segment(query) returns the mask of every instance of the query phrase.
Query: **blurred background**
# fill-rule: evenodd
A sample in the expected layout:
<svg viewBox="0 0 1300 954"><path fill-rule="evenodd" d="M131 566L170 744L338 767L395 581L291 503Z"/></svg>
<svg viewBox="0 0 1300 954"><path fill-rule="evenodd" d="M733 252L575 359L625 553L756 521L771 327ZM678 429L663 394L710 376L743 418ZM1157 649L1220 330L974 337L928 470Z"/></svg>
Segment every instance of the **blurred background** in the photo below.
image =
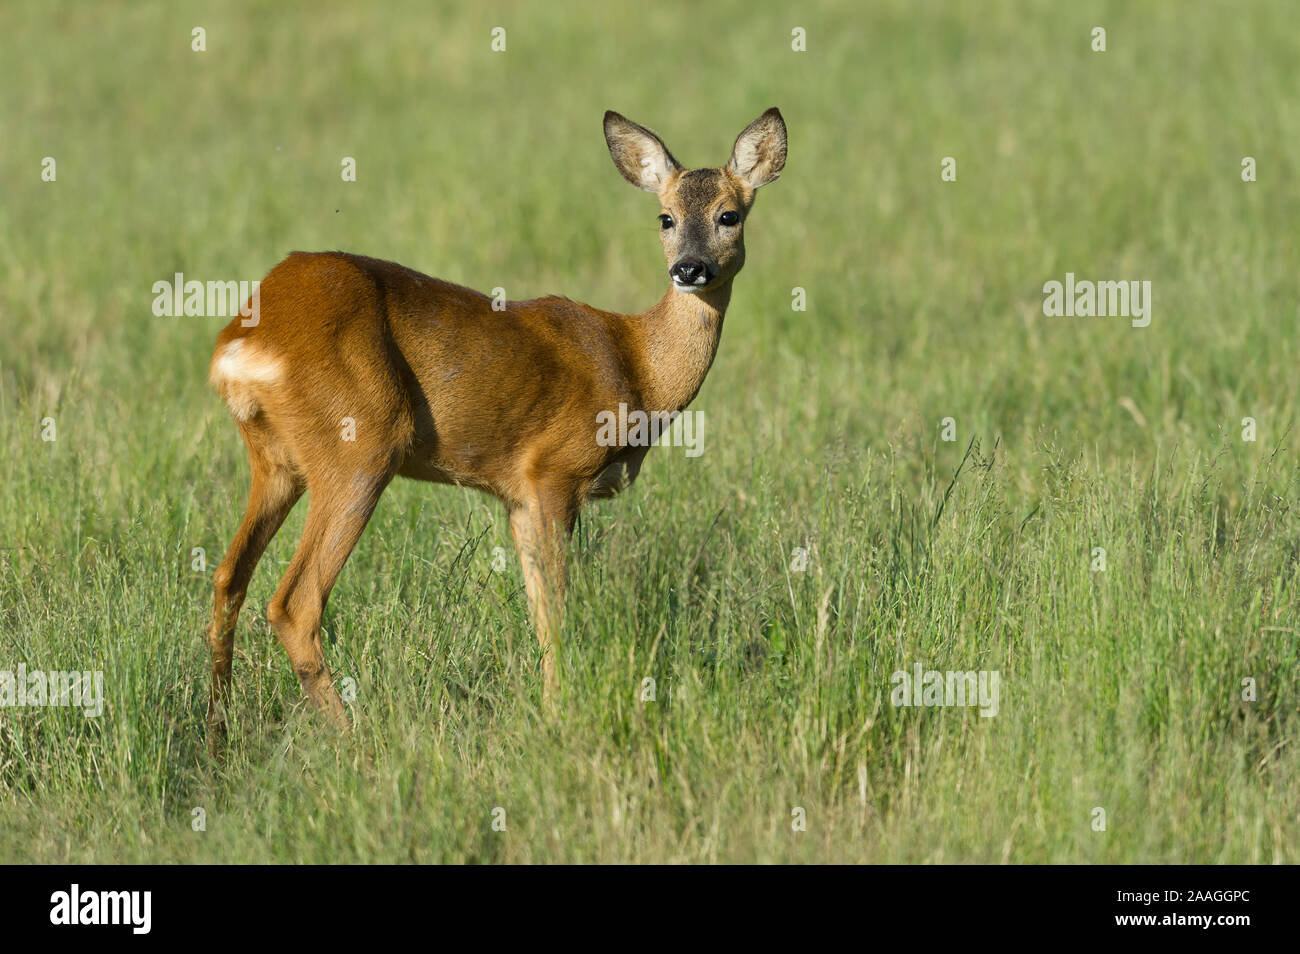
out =
<svg viewBox="0 0 1300 954"><path fill-rule="evenodd" d="M750 3L5 3L0 19L0 664L106 670L110 712L97 723L63 711L0 711L0 856L7 860L1296 861L1296 639L1295 410L1300 39L1289 2ZM624 184L607 155L600 118L610 107L657 131L685 165L723 165L739 130L773 104L789 125L789 159L782 178L759 195L717 362L695 405L707 415L704 455L655 451L634 491L583 516L567 648L572 701L563 732L542 719L518 570L491 572L493 547L510 548L505 520L492 500L445 488L395 484L342 576L326 619L331 667L359 681L357 741L320 738L297 712L297 684L261 614L301 526L301 507L262 563L240 625L234 758L219 768L202 755L210 577L242 513L248 471L236 430L205 380L221 318L155 317L153 283L179 272L200 280L255 280L293 249L357 251L516 300L555 292L617 312L647 309L665 290L654 199ZM1005 686L1001 715L890 709L890 673L918 661L944 669L1001 669ZM1152 320L1044 317L1042 285L1076 277L1152 282ZM227 820L195 843L188 822L194 805L218 806ZM512 838L498 838L482 820L508 801ZM791 805L810 809L812 832L791 837ZM1096 805L1120 820L1105 834L1088 826ZM639 702L643 679L656 678L658 704ZM813 554L809 570L790 570L795 547Z"/></svg>

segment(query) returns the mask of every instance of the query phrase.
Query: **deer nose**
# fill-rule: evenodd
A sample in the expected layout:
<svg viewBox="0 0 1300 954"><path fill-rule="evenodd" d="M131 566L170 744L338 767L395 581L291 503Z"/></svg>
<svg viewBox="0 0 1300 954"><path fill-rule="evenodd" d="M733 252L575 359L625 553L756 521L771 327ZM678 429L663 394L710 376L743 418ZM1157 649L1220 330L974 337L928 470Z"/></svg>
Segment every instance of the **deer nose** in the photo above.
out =
<svg viewBox="0 0 1300 954"><path fill-rule="evenodd" d="M706 284L709 279L709 271L706 265L699 260L683 259L674 264L670 270L670 275L675 279L683 284Z"/></svg>

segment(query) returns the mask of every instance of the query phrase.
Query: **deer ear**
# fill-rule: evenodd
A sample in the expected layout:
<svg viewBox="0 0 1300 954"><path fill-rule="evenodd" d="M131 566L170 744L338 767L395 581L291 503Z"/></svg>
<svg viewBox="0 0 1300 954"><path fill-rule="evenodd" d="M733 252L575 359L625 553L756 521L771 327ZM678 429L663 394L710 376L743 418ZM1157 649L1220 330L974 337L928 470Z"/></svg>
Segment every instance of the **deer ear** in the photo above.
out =
<svg viewBox="0 0 1300 954"><path fill-rule="evenodd" d="M604 132L611 156L620 173L631 184L647 191L658 193L681 167L656 134L613 111L606 111L604 118Z"/></svg>
<svg viewBox="0 0 1300 954"><path fill-rule="evenodd" d="M775 107L768 110L746 128L736 140L728 168L751 188L756 189L777 179L785 163L787 152L787 136L785 124L779 110Z"/></svg>

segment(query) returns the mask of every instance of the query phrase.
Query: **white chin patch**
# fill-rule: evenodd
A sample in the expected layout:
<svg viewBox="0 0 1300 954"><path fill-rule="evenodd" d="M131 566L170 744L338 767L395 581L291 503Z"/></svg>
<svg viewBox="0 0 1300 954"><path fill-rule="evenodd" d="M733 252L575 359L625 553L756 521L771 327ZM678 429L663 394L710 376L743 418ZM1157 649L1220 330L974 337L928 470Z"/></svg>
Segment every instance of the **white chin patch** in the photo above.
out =
<svg viewBox="0 0 1300 954"><path fill-rule="evenodd" d="M672 281L675 289L681 292L688 293L696 293L702 290L706 283L692 284L683 283L674 278Z"/></svg>

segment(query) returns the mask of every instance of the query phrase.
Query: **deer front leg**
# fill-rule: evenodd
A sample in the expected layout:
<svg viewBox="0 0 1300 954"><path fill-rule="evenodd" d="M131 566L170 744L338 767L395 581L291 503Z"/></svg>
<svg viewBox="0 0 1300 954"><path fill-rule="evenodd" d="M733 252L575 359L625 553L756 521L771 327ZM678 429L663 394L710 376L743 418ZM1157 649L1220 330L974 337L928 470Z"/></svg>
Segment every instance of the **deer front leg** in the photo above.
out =
<svg viewBox="0 0 1300 954"><path fill-rule="evenodd" d="M530 613L542 653L543 699L548 706L555 706L559 689L558 662L565 582L565 549L578 509L566 499L540 495L510 510L510 526L522 568Z"/></svg>

